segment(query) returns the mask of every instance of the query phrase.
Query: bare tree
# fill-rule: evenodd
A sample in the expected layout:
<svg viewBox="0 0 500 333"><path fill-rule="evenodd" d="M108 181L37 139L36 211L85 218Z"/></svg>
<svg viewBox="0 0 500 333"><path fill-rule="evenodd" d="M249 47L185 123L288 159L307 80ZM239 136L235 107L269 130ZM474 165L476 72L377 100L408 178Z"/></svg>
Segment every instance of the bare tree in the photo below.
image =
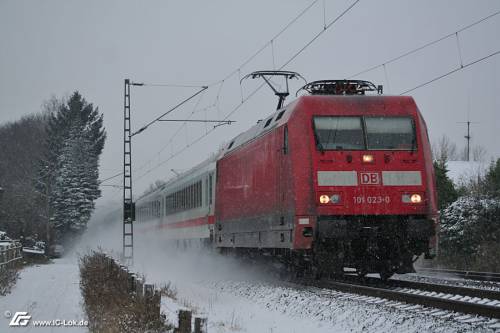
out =
<svg viewBox="0 0 500 333"><path fill-rule="evenodd" d="M483 146L479 145L475 145L472 149L472 155L473 161L484 162L486 157L487 152L485 148Z"/></svg>
<svg viewBox="0 0 500 333"><path fill-rule="evenodd" d="M457 149L457 145L453 142L451 142L449 138L445 135L443 135L438 142L434 142L431 147L433 154L434 159L442 163L451 160L456 160L458 157Z"/></svg>

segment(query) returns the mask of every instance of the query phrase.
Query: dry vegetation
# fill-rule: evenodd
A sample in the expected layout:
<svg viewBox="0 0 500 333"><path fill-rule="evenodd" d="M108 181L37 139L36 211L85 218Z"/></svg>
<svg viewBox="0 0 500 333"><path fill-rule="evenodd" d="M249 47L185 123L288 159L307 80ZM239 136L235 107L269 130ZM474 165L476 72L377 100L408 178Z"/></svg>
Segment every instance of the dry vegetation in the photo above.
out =
<svg viewBox="0 0 500 333"><path fill-rule="evenodd" d="M0 268L0 296L4 296L9 293L11 289L15 284L19 276L18 270L14 268Z"/></svg>
<svg viewBox="0 0 500 333"><path fill-rule="evenodd" d="M153 296L133 291L126 275L117 263L100 252L93 252L80 258L80 286L84 302L84 308L89 321L89 331L110 333L119 332L165 332L172 328L163 321L159 311L159 295ZM158 297L158 301L151 301L151 297Z"/></svg>

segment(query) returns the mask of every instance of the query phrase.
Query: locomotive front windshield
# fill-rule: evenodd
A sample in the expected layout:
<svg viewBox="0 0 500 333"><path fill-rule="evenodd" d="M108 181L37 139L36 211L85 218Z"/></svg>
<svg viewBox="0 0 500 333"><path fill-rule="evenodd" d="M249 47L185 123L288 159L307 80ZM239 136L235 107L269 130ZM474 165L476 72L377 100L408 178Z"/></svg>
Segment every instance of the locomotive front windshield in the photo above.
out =
<svg viewBox="0 0 500 333"><path fill-rule="evenodd" d="M315 117L314 122L317 140L318 148L329 150L357 150L364 149L365 143L364 145L363 131L361 117Z"/></svg>
<svg viewBox="0 0 500 333"><path fill-rule="evenodd" d="M317 147L320 150L414 150L416 147L415 128L412 118L408 117L369 117L351 116L347 117L343 116L322 116L313 118L314 128Z"/></svg>

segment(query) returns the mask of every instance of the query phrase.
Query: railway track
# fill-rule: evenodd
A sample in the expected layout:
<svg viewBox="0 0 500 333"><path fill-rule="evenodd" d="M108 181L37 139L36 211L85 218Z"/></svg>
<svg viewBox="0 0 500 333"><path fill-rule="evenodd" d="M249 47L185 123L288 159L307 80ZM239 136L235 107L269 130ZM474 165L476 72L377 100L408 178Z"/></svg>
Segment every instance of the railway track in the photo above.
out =
<svg viewBox="0 0 500 333"><path fill-rule="evenodd" d="M465 271L448 269L424 268L419 268L417 272L420 273L429 273L433 275L446 274L451 275L465 279L472 280L485 281L496 282L500 282L500 273L492 272Z"/></svg>
<svg viewBox="0 0 500 333"><path fill-rule="evenodd" d="M488 290L417 282L408 281L390 280L384 283L380 279L370 278L361 279L355 276L346 275L342 280L301 280L300 283L302 284L349 293L372 297L380 298L398 302L417 305L449 311L456 312L499 320L500 318L500 292Z"/></svg>

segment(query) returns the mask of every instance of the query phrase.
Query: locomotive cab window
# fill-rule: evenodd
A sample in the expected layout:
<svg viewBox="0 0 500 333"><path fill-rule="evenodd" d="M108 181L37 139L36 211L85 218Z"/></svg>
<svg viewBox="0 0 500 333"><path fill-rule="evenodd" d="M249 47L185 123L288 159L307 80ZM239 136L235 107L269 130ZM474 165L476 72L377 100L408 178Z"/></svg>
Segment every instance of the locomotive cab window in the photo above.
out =
<svg viewBox="0 0 500 333"><path fill-rule="evenodd" d="M365 117L365 121L367 142L367 148L370 150L414 150L416 147L416 140L413 120L408 117Z"/></svg>
<svg viewBox="0 0 500 333"><path fill-rule="evenodd" d="M365 148L365 147L361 117L345 117L329 116L325 117L314 117L313 120L317 146L319 150L360 150Z"/></svg>
<svg viewBox="0 0 500 333"><path fill-rule="evenodd" d="M313 118L314 133L318 150L412 150L416 150L416 143L415 126L412 118L408 117L381 117L375 116L359 117L351 116L347 117L341 116L321 116Z"/></svg>

